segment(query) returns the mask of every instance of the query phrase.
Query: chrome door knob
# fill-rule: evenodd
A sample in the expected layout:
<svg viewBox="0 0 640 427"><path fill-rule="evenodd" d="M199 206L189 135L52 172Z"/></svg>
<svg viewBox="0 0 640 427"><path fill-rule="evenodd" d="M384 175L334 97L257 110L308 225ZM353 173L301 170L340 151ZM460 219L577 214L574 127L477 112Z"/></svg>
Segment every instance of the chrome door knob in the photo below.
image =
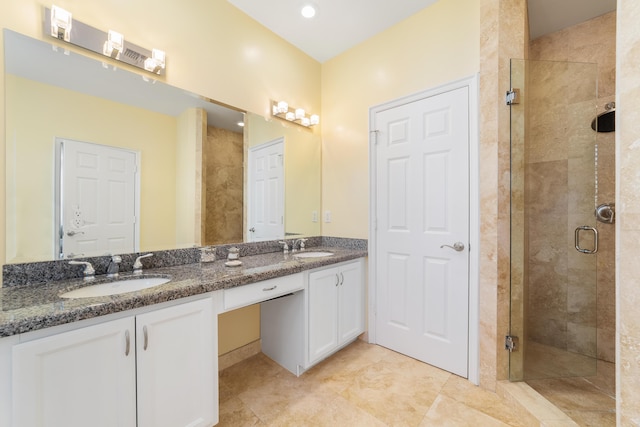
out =
<svg viewBox="0 0 640 427"><path fill-rule="evenodd" d="M457 242L452 245L454 246L448 245L441 245L440 248L448 247L455 250L456 251L460 252L464 250L465 249L465 245L461 242Z"/></svg>

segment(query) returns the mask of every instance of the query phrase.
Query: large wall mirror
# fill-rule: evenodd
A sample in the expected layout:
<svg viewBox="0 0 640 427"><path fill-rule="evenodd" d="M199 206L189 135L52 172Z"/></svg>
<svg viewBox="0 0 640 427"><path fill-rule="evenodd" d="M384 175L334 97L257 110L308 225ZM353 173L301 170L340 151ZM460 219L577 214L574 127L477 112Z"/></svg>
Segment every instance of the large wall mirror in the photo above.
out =
<svg viewBox="0 0 640 427"><path fill-rule="evenodd" d="M255 147L277 140L283 140L283 222L285 236L308 236L320 234L320 137L310 130L278 120L240 111L119 67L8 30L4 30L5 55L6 155L6 263L41 261L98 254L60 252L56 246L61 234L82 236L84 226L90 222L88 213L76 208L75 228L64 218L57 224L60 184L60 141L65 139L134 152L139 161L135 185L137 197L137 238L135 250L150 251L251 240L248 201L247 165L248 153ZM116 186L111 195L120 196Z"/></svg>

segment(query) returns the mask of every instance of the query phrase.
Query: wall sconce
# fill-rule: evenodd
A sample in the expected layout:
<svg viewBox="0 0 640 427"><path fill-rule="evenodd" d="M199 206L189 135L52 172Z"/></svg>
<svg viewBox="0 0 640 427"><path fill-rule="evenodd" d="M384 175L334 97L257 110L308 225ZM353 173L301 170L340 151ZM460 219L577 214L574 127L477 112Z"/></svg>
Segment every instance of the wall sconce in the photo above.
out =
<svg viewBox="0 0 640 427"><path fill-rule="evenodd" d="M279 118L307 127L313 126L319 124L319 116L315 114L307 116L305 110L301 108L293 108L289 107L288 103L284 101L280 101L278 102L272 101L272 115Z"/></svg>
<svg viewBox="0 0 640 427"><path fill-rule="evenodd" d="M51 9L45 8L44 30L54 38L111 58L161 76L165 72L166 63L165 52L157 49L149 50L126 41L123 35L113 30L105 32L72 18L72 13L54 5ZM73 33L70 31L73 26Z"/></svg>

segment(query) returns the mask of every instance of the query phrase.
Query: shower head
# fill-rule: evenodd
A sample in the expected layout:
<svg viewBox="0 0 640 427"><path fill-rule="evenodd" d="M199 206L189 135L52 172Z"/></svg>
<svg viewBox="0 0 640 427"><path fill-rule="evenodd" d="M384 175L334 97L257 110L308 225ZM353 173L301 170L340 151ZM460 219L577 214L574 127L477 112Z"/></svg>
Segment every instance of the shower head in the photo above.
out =
<svg viewBox="0 0 640 427"><path fill-rule="evenodd" d="M611 132L615 131L615 103L608 103L605 107L608 111L600 114L592 120L591 127L594 131L601 132Z"/></svg>

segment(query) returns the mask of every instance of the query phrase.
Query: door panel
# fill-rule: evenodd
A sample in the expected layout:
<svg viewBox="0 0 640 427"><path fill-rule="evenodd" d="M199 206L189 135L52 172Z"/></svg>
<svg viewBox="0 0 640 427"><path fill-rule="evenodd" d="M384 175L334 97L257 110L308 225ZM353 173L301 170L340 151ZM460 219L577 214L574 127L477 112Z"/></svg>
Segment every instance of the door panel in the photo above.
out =
<svg viewBox="0 0 640 427"><path fill-rule="evenodd" d="M377 130L376 159L376 215L378 227L376 234L376 253L379 260L376 264L377 290L376 340L380 344L465 377L468 363L469 233L469 89L464 87L376 113L375 121ZM456 241L465 247L460 251L444 245L453 246Z"/></svg>
<svg viewBox="0 0 640 427"><path fill-rule="evenodd" d="M249 174L248 241L254 241L275 240L284 238L284 139L280 139L253 147L249 152Z"/></svg>
<svg viewBox="0 0 640 427"><path fill-rule="evenodd" d="M139 243L136 228L136 219L137 193L136 189L137 169L137 154L131 151L101 145L69 140L58 140L60 145L60 189L57 202L60 207L59 224L57 228L60 232L58 253L61 258L68 258L80 255L85 257L116 253L136 252Z"/></svg>

